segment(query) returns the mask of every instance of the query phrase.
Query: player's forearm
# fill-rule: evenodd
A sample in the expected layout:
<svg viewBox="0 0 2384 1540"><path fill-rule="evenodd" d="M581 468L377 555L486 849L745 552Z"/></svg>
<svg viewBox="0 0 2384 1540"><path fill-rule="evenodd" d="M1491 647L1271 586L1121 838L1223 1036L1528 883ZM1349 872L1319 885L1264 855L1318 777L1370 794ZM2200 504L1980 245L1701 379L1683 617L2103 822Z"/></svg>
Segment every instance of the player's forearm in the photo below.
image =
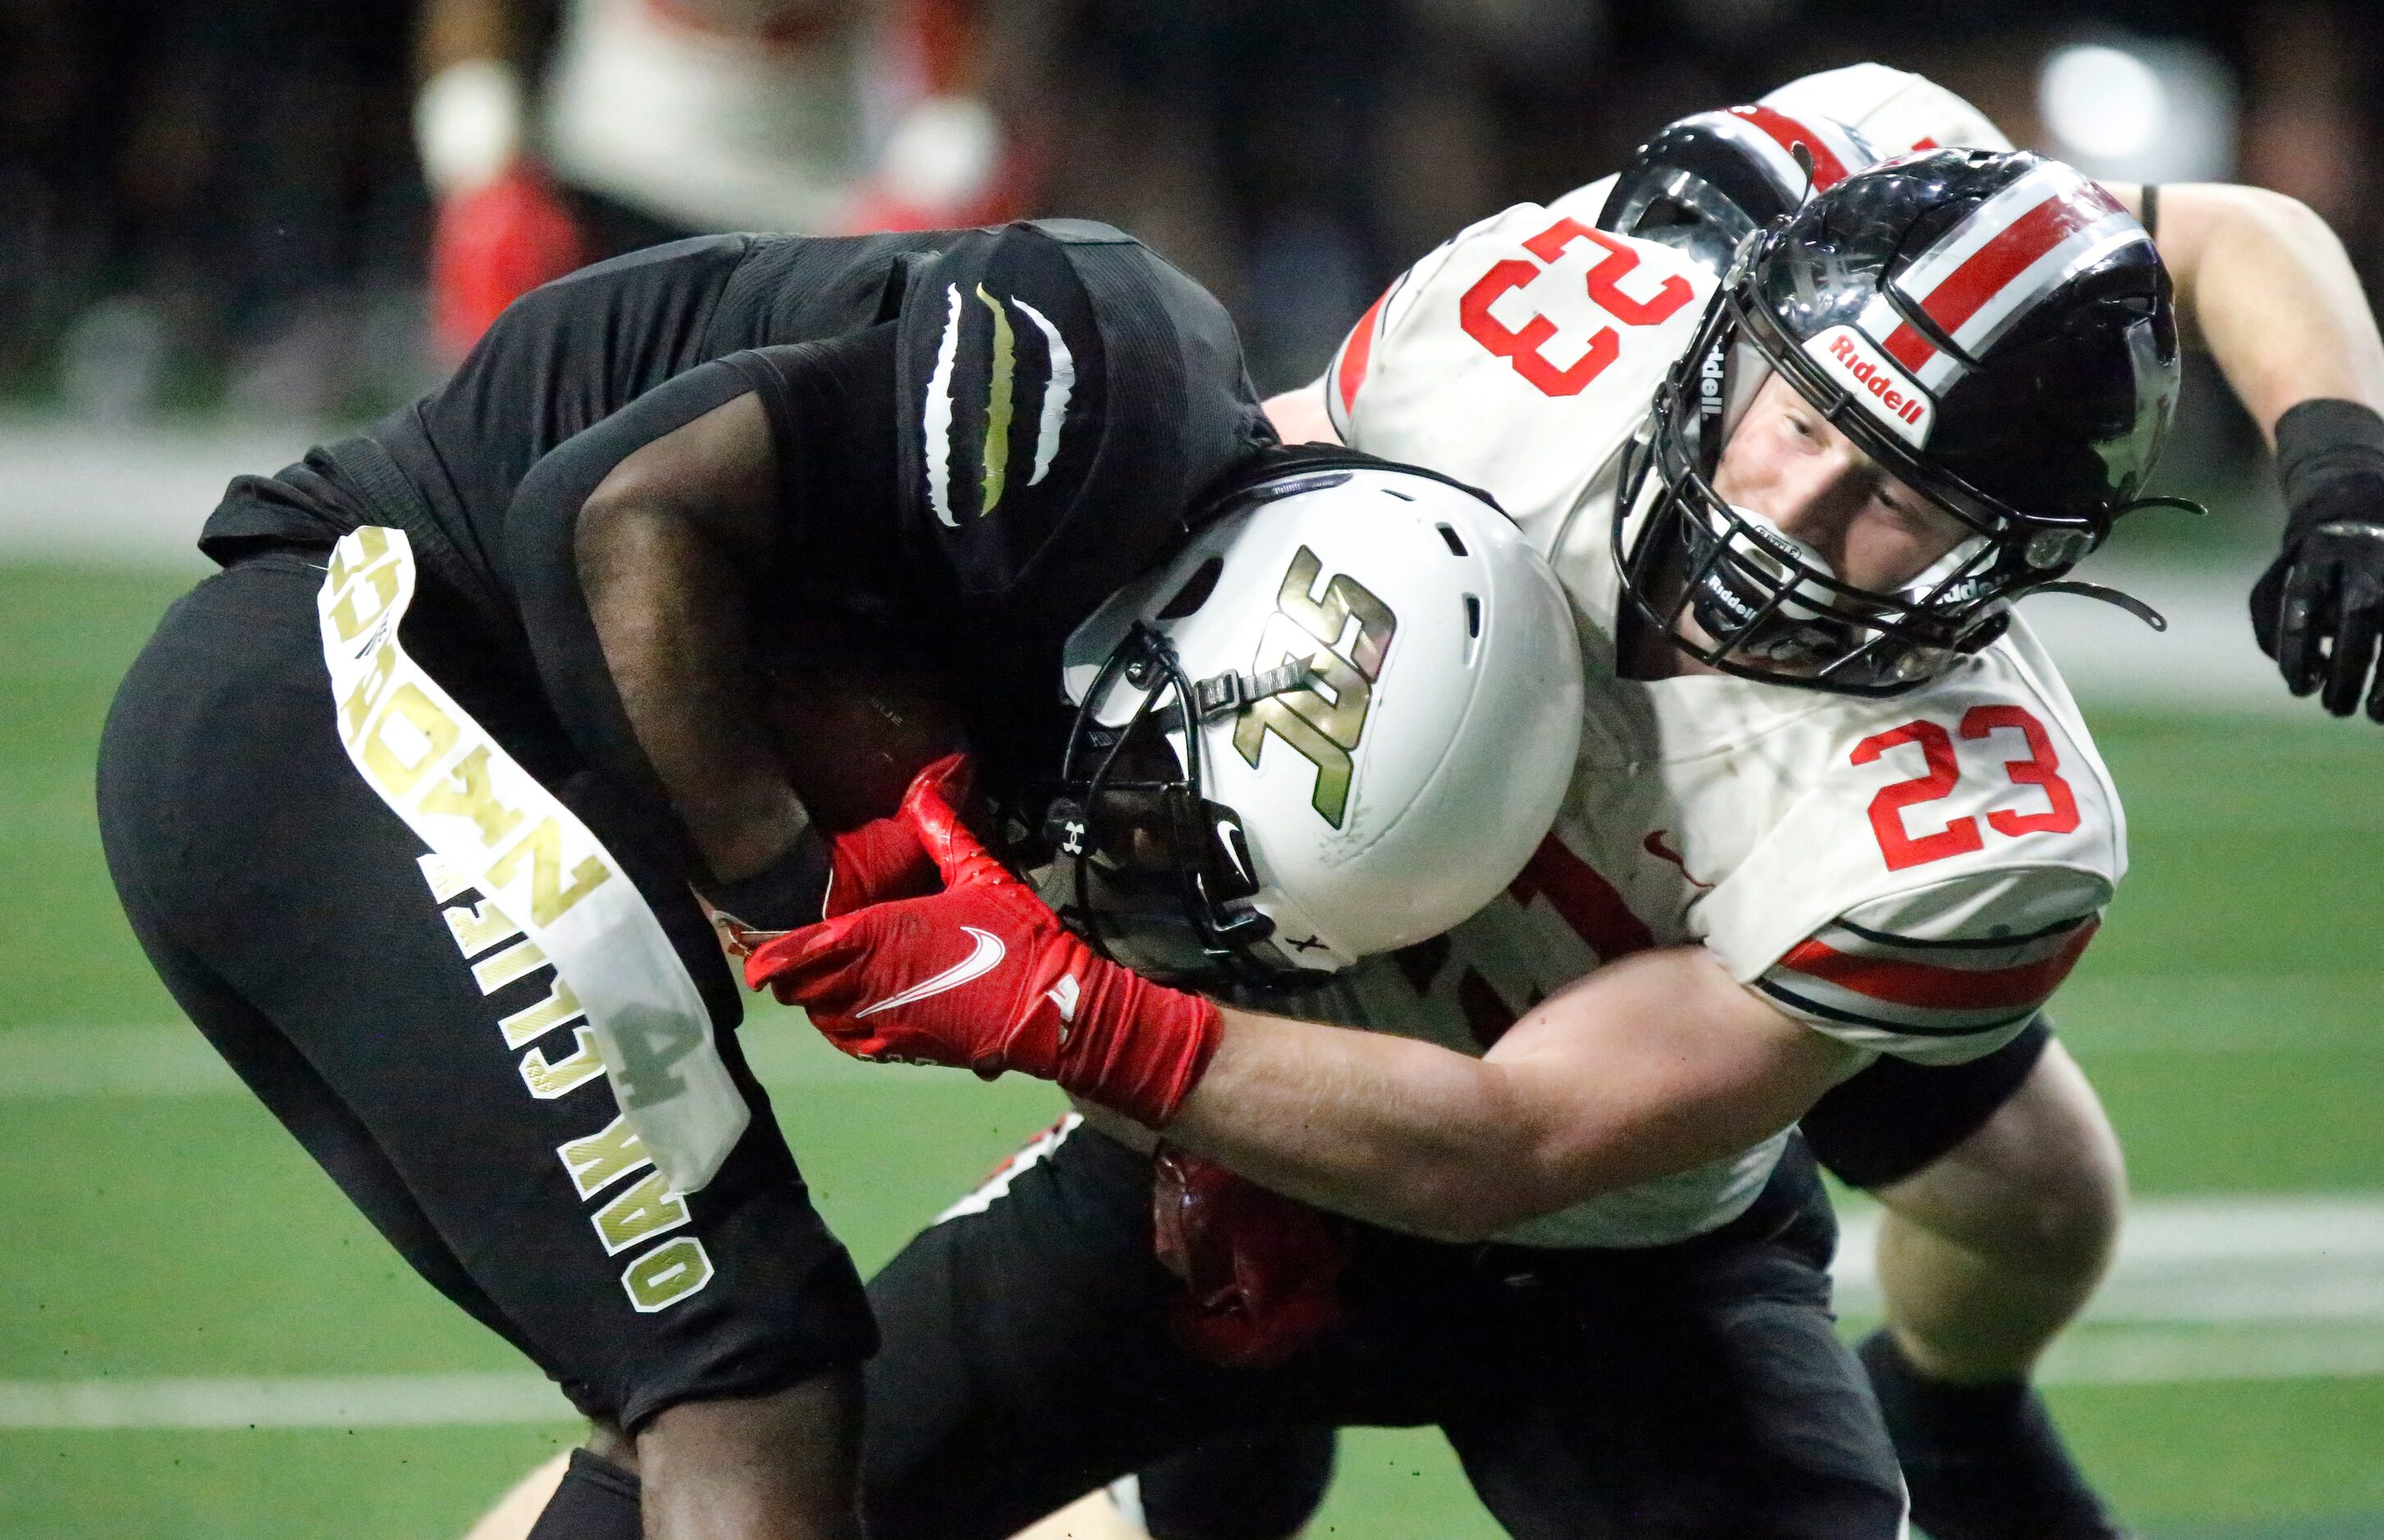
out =
<svg viewBox="0 0 2384 1540"><path fill-rule="evenodd" d="M806 826L806 818L768 739L744 624L739 575L728 556L686 519L639 501L609 501L600 492L582 512L577 540L580 575L607 667L636 738L714 877L732 883L762 871L787 851Z"/></svg>
<svg viewBox="0 0 2384 1540"><path fill-rule="evenodd" d="M2298 201L2260 189L2220 184L2185 184L2160 189L2158 245L2178 284L2179 309L2270 441L2278 416L2302 401L2341 398L2384 412L2384 342L2342 245L2324 221Z"/></svg>
<svg viewBox="0 0 2384 1540"><path fill-rule="evenodd" d="M1524 1217L1562 1206L1578 1195L1547 1186L1527 1102L1509 1070L1422 1042L1227 1010L1221 1042L1206 1074L1165 1131L1167 1139L1219 1159L1262 1186L1372 1223L1439 1239L1475 1240Z"/></svg>
<svg viewBox="0 0 2384 1540"><path fill-rule="evenodd" d="M1533 1008L1479 1061L1424 1043L1227 1011L1214 1059L1164 1134L1279 1191L1379 1223L1445 1239L1481 1239L1532 1217L1734 1155L1794 1123L1831 1086L1864 1062L1862 1053L1789 1018L1745 988L1700 947L1644 952L1606 966Z"/></svg>

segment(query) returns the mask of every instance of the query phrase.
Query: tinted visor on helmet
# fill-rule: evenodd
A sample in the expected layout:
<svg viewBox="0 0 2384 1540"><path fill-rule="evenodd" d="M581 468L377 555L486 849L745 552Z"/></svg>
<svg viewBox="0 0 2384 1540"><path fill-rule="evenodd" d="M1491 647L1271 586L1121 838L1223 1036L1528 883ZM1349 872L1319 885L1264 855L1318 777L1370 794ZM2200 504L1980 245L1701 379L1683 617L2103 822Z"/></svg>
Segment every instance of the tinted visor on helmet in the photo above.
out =
<svg viewBox="0 0 2384 1540"><path fill-rule="evenodd" d="M1138 622L1109 657L1085 695L1063 755L1059 789L1045 816L1045 834L1055 858L1037 881L1047 900L1096 950L1150 977L1192 986L1267 985L1316 976L1285 959L1271 942L1274 924L1248 902L1260 888L1241 819L1233 808L1204 797L1198 721L1306 678L1305 668L1291 664L1271 676L1192 682L1163 633ZM1099 705L1121 688L1140 697L1122 726L1098 720ZM1189 724L1180 703L1197 702Z"/></svg>

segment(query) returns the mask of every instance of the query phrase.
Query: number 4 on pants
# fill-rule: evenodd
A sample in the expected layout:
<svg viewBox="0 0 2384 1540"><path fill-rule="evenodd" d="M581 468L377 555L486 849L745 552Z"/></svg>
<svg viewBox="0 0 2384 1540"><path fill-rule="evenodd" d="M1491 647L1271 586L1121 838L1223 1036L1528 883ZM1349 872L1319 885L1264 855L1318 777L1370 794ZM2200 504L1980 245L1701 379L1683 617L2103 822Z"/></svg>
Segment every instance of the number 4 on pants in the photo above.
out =
<svg viewBox="0 0 2384 1540"><path fill-rule="evenodd" d="M1853 765L1875 763L1887 750L1908 743L1921 747L1929 773L1884 787L1872 799L1868 813L1889 870L1898 870L1981 850L1984 841L1976 818L1965 815L1931 834L1909 833L1902 816L1906 808L1946 798L1957 788L1960 771L1951 737L1943 727L1923 718L1862 739L1850 753ZM2001 836L2015 837L2034 833L2068 833L2078 828L2080 817L2073 791L2059 774L2059 760L2041 722L2019 705L1998 704L1976 706L1963 716L1958 731L1965 739L1985 739L2000 729L2017 730L2025 739L2029 756L2005 762L2012 784L2042 788L2048 806L2041 812L1993 809L1984 815L1988 826Z"/></svg>

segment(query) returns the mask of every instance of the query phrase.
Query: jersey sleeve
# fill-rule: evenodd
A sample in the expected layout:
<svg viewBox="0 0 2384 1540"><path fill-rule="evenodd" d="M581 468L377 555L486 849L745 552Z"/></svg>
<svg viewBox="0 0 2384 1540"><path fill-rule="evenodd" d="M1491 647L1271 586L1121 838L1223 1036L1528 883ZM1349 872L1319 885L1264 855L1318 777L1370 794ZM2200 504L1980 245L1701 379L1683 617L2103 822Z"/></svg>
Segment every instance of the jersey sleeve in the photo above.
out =
<svg viewBox="0 0 2384 1540"><path fill-rule="evenodd" d="M2095 934L2111 887L2092 875L2061 868L2025 868L1964 876L1862 903L1827 923L1747 982L1783 1012L1854 1046L1932 1064L1960 1062L1987 1053L2009 1041L2049 1000Z"/></svg>
<svg viewBox="0 0 2384 1540"><path fill-rule="evenodd" d="M2008 138L1971 104L1923 76L1867 61L1799 77L1764 95L1761 104L1792 113L1820 115L1848 125L1862 132L1881 155L1892 155L1918 149L1954 147L2009 151L2014 147Z"/></svg>
<svg viewBox="0 0 2384 1540"><path fill-rule="evenodd" d="M897 331L900 525L907 556L949 578L959 600L989 616L1062 634L1116 589L1172 551L1207 491L1277 441L1248 378L1238 336L1221 303L1178 269L1119 230L1089 221L1044 220L967 233L909 273Z"/></svg>
<svg viewBox="0 0 2384 1540"><path fill-rule="evenodd" d="M1403 319L1407 307L1400 296L1410 293L1411 287L1426 281L1458 242L1466 238L1462 233L1456 241L1444 243L1397 277L1360 317L1335 352L1322 380L1329 420L1344 444L1354 445L1354 416L1359 398L1373 364L1377 343L1395 317Z"/></svg>
<svg viewBox="0 0 2384 1540"><path fill-rule="evenodd" d="M1742 981L1787 1013L1852 1045L1931 1064L1962 1062L2006 1043L2060 985L2090 940L2126 868L2124 819L2116 790L2073 704L2007 644L2002 644L1908 696L1790 717L1762 738L1757 751L1780 766L1776 804L1756 846L1691 911L1688 928Z"/></svg>

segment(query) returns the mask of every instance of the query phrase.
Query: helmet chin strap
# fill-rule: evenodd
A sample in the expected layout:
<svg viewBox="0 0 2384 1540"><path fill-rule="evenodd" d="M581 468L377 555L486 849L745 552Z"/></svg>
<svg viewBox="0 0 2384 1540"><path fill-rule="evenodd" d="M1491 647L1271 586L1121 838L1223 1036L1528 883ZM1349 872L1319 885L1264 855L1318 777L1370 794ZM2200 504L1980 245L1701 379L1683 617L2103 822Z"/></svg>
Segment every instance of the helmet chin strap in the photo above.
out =
<svg viewBox="0 0 2384 1540"><path fill-rule="evenodd" d="M2155 631L2164 632L2167 629L2167 622L2162 614L2142 601L2123 591L2102 585L2080 580L2065 579L2036 585L2029 593L2068 593L2097 600L2121 609L2142 621Z"/></svg>

